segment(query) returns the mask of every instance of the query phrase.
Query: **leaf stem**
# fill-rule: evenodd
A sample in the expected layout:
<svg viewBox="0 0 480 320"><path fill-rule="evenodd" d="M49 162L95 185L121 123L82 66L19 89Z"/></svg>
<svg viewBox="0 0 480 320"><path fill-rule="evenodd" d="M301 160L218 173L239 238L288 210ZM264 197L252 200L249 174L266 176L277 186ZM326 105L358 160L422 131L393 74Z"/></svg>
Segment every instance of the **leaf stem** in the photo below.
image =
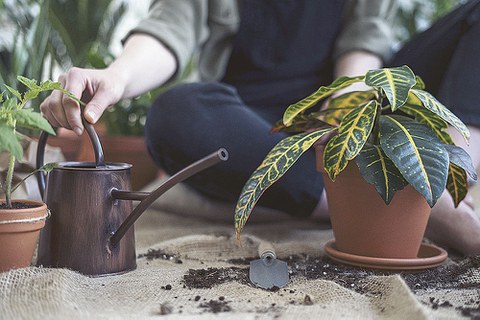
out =
<svg viewBox="0 0 480 320"><path fill-rule="evenodd" d="M15 162L15 157L14 155L10 155L9 163L8 168L6 180L6 190L5 188L6 204L7 208L12 208L11 194L12 192L12 183L14 170Z"/></svg>

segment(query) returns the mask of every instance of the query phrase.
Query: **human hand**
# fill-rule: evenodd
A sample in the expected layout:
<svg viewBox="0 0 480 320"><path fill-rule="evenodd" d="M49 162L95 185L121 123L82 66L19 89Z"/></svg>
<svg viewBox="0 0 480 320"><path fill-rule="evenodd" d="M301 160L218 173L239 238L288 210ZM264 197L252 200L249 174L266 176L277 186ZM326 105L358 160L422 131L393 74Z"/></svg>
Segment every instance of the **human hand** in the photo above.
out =
<svg viewBox="0 0 480 320"><path fill-rule="evenodd" d="M64 89L68 91L86 103L83 113L86 120L92 124L97 122L107 107L115 104L121 99L125 89L125 85L121 77L112 70L107 68L102 70L71 68L67 73L60 76L58 80ZM77 135L81 135L84 129L81 117L82 110L78 102L59 91L55 90L44 100L40 106L40 110L47 120L55 127L64 127L74 131Z"/></svg>

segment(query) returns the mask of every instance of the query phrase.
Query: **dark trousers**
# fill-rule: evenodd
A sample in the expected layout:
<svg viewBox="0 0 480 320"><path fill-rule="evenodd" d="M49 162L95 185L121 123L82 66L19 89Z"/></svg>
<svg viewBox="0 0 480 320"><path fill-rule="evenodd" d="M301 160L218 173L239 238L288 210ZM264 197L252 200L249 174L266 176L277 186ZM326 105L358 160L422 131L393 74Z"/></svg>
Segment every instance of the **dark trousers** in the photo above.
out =
<svg viewBox="0 0 480 320"><path fill-rule="evenodd" d="M238 198L243 185L271 148L286 135L282 133L269 133L274 122L280 119L286 106L275 108L248 107L242 100L234 87L223 83L192 83L178 85L161 95L152 106L147 119L145 135L148 149L156 163L168 173L173 174L189 164L222 147L228 150L230 157L228 161L215 166L196 175L186 181L191 187L212 198L235 202ZM468 124L480 126L480 108L477 97L480 86L480 44L479 1L472 1L439 21L431 28L414 39L395 55L389 65L395 66L407 64L425 80L428 90ZM264 193L259 204L284 211L299 217L308 216L317 204L323 188L321 175L315 171L315 156L313 151L307 151L285 176Z"/></svg>

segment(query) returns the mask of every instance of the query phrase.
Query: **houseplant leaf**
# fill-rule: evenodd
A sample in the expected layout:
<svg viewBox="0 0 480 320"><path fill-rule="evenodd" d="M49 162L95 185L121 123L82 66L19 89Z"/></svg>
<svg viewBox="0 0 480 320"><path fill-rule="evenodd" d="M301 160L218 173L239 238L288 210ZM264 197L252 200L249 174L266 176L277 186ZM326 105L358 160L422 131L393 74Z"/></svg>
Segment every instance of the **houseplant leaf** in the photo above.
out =
<svg viewBox="0 0 480 320"><path fill-rule="evenodd" d="M323 115L323 112L312 112L314 113L302 114L297 116L289 127L285 126L282 120L277 121L272 127L271 132L285 132L294 134L297 133L309 131L313 128L332 127L328 124L320 119Z"/></svg>
<svg viewBox="0 0 480 320"><path fill-rule="evenodd" d="M367 71L365 78L365 83L372 87L383 89L390 103L392 111L396 110L404 104L407 100L409 91L416 83L415 76L411 69L405 65L401 67L391 68L386 68Z"/></svg>
<svg viewBox="0 0 480 320"><path fill-rule="evenodd" d="M467 175L464 169L450 162L449 171L446 188L452 197L455 207L457 207L460 202L464 199L468 191Z"/></svg>
<svg viewBox="0 0 480 320"><path fill-rule="evenodd" d="M353 108L361 105L371 100L375 97L375 91L355 91L353 92L347 93L337 97L334 99L329 101L324 118L324 121L330 124L334 125L338 124L345 115Z"/></svg>
<svg viewBox="0 0 480 320"><path fill-rule="evenodd" d="M464 149L455 145L450 145L446 144L445 148L448 153L450 162L464 169L471 178L476 181L478 178L470 156Z"/></svg>
<svg viewBox="0 0 480 320"><path fill-rule="evenodd" d="M4 123L0 121L0 151L7 151L9 152L18 159L23 159L23 150L20 142L17 136L12 128L8 126Z"/></svg>
<svg viewBox="0 0 480 320"><path fill-rule="evenodd" d="M240 195L235 211L235 229L238 238L255 204L266 189L270 187L275 182L284 175L287 170L296 162L303 153L307 150L319 139L326 134L336 129L334 128L326 128L320 130L303 133L287 137L279 142L267 155L262 163L253 173L245 185Z"/></svg>
<svg viewBox="0 0 480 320"><path fill-rule="evenodd" d="M409 118L402 116L389 115L391 116L380 116L380 143L382 148L385 153L394 163L408 183L412 185L419 193L423 195L432 208L444 190L446 185L448 170L448 154L443 144L428 127Z"/></svg>
<svg viewBox="0 0 480 320"><path fill-rule="evenodd" d="M369 145L364 147L355 159L360 172L363 178L369 183L375 186L375 188L387 205L389 204L396 191L403 189L407 183L393 162L389 159L378 145Z"/></svg>
<svg viewBox="0 0 480 320"><path fill-rule="evenodd" d="M289 106L285 111L283 117L283 121L286 126L289 126L293 121L296 116L301 113L307 109L316 105L320 100L325 98L334 92L338 90L346 87L354 83L362 81L364 78L364 76L352 77L348 77L344 76L339 78L334 81L328 86L322 86L316 91L312 94L296 103Z"/></svg>
<svg viewBox="0 0 480 320"><path fill-rule="evenodd" d="M365 106L351 110L344 118L338 129L338 135L334 136L327 144L324 151L324 160L325 170L333 182L340 172L344 170L347 165L349 160L353 159L360 152L367 140L372 130L375 120L376 113L378 108L378 102L372 101Z"/></svg>
<svg viewBox="0 0 480 320"><path fill-rule="evenodd" d="M49 122L38 113L35 112L31 109L22 109L11 112L13 116L16 120L17 126L26 128L39 129L47 132L52 135L55 135L55 132Z"/></svg>
<svg viewBox="0 0 480 320"><path fill-rule="evenodd" d="M422 90L412 89L411 92L422 101L424 107L441 117L444 120L457 129L463 136L468 143L470 137L470 133L468 129L464 123L447 108L437 100L434 96L427 92Z"/></svg>

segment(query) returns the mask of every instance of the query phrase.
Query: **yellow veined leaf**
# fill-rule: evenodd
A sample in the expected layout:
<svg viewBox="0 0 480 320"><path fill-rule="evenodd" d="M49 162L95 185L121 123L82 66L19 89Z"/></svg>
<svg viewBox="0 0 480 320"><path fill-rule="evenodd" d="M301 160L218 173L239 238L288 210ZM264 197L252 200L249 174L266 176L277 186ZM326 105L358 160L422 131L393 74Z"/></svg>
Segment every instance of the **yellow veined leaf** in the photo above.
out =
<svg viewBox="0 0 480 320"><path fill-rule="evenodd" d="M380 116L380 144L382 149L385 153L393 162L407 182L421 194L423 195L432 208L438 199L445 189L449 165L449 157L444 145L426 125L417 122L407 117L395 115Z"/></svg>
<svg viewBox="0 0 480 320"><path fill-rule="evenodd" d="M390 103L392 111L396 110L404 104L407 100L410 89L416 84L415 76L411 69L407 66L401 66L403 67L386 68L368 71L365 77L365 83L370 86L383 89Z"/></svg>
<svg viewBox="0 0 480 320"><path fill-rule="evenodd" d="M411 91L415 96L421 100L425 108L426 108L439 116L444 120L454 127L463 135L464 139L468 142L470 138L470 133L468 129L464 123L455 115L447 108L437 100L434 96L427 92L422 90L412 89Z"/></svg>
<svg viewBox="0 0 480 320"><path fill-rule="evenodd" d="M288 137L280 141L267 155L262 163L253 173L245 185L239 197L235 210L235 227L237 238L238 238L252 211L255 204L266 189L283 176L300 157L306 151L319 139L329 132L333 132L336 128L327 128L310 132L306 132Z"/></svg>
<svg viewBox="0 0 480 320"><path fill-rule="evenodd" d="M379 104L375 101L371 101L367 105L351 110L344 118L338 130L338 135L334 136L327 144L324 151L324 158L325 170L333 182L337 175L346 168L348 161L354 158L361 150L367 141L375 122L375 118Z"/></svg>
<svg viewBox="0 0 480 320"><path fill-rule="evenodd" d="M327 97L337 90L344 88L354 83L362 81L364 78L364 76L352 77L348 77L344 76L339 78L334 81L328 86L322 86L316 91L307 97L298 102L291 105L285 110L283 117L283 121L286 126L289 126L293 121L296 116L300 114L307 109L312 107L316 105L319 101Z"/></svg>
<svg viewBox="0 0 480 320"><path fill-rule="evenodd" d="M326 122L333 125L338 125L343 118L352 108L364 105L369 101L375 98L375 91L353 91L355 92L350 92L329 100L324 118L322 119Z"/></svg>

